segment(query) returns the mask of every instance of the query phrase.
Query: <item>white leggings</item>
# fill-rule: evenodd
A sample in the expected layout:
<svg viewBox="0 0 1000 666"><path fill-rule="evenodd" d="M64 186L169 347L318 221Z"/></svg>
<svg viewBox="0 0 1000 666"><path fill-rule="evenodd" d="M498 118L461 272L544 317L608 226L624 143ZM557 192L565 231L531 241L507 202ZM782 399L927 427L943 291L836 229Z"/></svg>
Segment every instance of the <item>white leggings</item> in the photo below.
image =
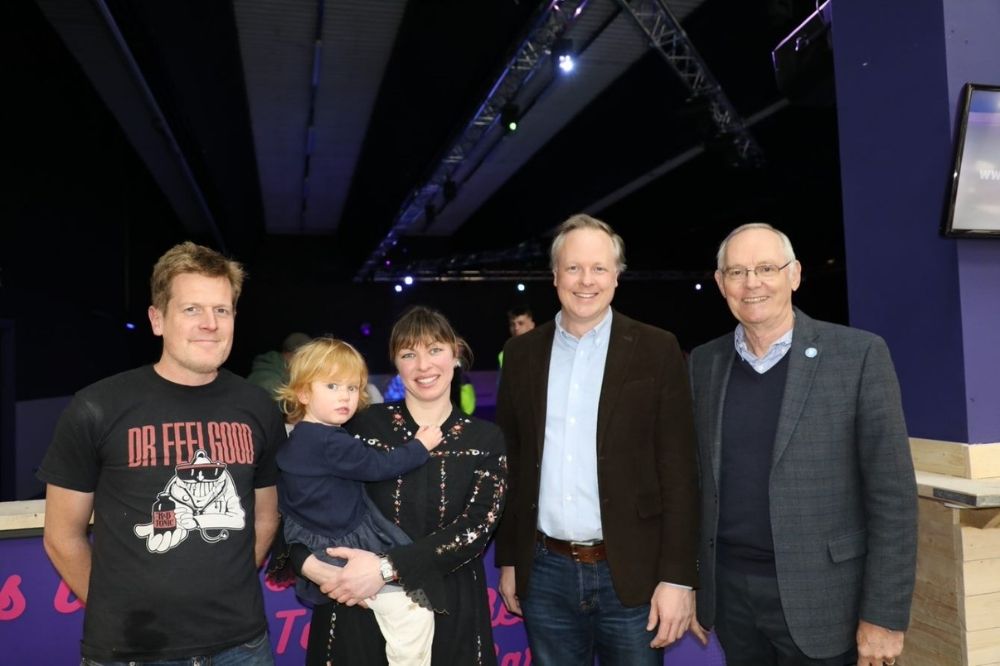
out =
<svg viewBox="0 0 1000 666"><path fill-rule="evenodd" d="M367 600L367 605L374 613L382 634L386 642L386 656L390 666L431 666L431 650L434 632L434 619L432 611L420 606L409 598L401 588L391 586L385 588L372 599Z"/></svg>

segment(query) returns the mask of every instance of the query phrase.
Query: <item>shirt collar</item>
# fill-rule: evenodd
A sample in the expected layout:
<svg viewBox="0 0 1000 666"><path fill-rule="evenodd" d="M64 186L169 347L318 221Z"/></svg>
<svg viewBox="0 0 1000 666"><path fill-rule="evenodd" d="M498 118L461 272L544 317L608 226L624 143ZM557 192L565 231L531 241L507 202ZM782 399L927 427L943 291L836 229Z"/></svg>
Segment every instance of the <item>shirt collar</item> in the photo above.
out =
<svg viewBox="0 0 1000 666"><path fill-rule="evenodd" d="M738 324L735 331L734 337L734 341L736 352L746 361L752 365L758 364L768 358L777 356L779 360L786 353L792 342L794 327L787 332L775 341L767 351L761 356L757 357L750 348L746 340L746 333L742 324Z"/></svg>
<svg viewBox="0 0 1000 666"><path fill-rule="evenodd" d="M600 322L582 336L579 339L562 326L563 313L561 309L555 316L554 321L558 334L565 339L576 341L593 338L596 344L607 340L613 313L611 308L609 307L607 312Z"/></svg>

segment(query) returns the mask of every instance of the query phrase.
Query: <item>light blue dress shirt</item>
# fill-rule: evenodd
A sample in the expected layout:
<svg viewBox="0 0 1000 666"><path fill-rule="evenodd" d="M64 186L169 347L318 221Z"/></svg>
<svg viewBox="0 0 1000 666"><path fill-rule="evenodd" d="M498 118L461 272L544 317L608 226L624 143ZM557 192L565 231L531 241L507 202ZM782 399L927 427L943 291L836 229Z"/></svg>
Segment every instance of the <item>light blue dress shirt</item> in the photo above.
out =
<svg viewBox="0 0 1000 666"><path fill-rule="evenodd" d="M610 307L605 317L592 329L578 339L562 327L562 313L557 313L549 369L546 416L539 497L538 529L556 539L584 542L603 539L598 488L596 431L598 409L608 349L612 312Z"/></svg>
<svg viewBox="0 0 1000 666"><path fill-rule="evenodd" d="M746 333L742 324L737 325L734 337L736 353L744 360L759 374L765 373L777 364L787 353L791 346L794 327L774 342L763 356L757 357L750 349L746 341Z"/></svg>

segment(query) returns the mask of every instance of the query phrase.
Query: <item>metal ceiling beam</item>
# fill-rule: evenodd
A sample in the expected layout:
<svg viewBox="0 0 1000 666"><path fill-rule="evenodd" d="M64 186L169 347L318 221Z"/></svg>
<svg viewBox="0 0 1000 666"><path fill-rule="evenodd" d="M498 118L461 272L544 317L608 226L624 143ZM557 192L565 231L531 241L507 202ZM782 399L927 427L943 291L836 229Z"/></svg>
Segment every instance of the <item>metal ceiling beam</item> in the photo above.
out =
<svg viewBox="0 0 1000 666"><path fill-rule="evenodd" d="M761 149L747 129L746 124L692 43L664 0L616 0L631 15L650 43L660 54L689 90L693 98L702 99L708 104L713 122L721 138L731 141L737 157L742 162L758 162L763 156Z"/></svg>
<svg viewBox="0 0 1000 666"><path fill-rule="evenodd" d="M483 268L481 269L449 270L423 272L419 271L400 273L379 273L372 278L372 282L381 283L402 282L404 276L412 278L414 283L423 282L509 282L519 281L551 282L553 277L552 272L544 269L497 269ZM626 271L619 276L619 281L632 282L690 281L709 283L712 279L713 271L639 270Z"/></svg>
<svg viewBox="0 0 1000 666"><path fill-rule="evenodd" d="M429 179L411 192L404 201L389 231L358 271L353 280L357 282L366 280L374 273L400 236L410 230L421 220L428 224L428 207L461 167L474 159L481 161L487 152L503 138L503 131L498 125L503 108L514 101L521 90L543 66L548 66L551 48L573 24L587 4L587 0L550 0L540 10L527 34L494 83L485 99L446 151Z"/></svg>

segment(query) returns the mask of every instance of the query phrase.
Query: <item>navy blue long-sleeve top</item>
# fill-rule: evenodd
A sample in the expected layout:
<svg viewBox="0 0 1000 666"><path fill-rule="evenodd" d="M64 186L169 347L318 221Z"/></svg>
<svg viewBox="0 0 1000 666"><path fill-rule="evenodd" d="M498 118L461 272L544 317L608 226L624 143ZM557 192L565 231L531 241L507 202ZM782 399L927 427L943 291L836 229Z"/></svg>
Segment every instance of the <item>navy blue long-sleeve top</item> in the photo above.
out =
<svg viewBox="0 0 1000 666"><path fill-rule="evenodd" d="M314 534L337 538L355 529L367 511L362 495L364 482L390 479L415 469L428 460L428 452L418 440L414 439L398 447L390 449L377 440L356 438L340 427L300 421L277 454L277 463L281 473L278 483L280 511Z"/></svg>

